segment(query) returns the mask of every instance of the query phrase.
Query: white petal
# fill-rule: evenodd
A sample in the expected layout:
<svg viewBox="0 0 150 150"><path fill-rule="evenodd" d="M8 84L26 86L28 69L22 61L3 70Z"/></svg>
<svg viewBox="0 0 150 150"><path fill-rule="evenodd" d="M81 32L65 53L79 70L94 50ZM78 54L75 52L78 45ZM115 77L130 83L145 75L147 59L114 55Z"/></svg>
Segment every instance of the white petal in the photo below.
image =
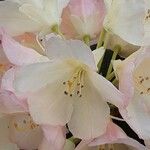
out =
<svg viewBox="0 0 150 150"><path fill-rule="evenodd" d="M54 82L44 88L43 88L29 96L28 100L29 108L31 114L33 118L37 123L41 124L60 125L64 125L70 120L73 109L72 103L72 99L67 95L64 94L65 88L65 87L63 84L63 82L64 78L62 78L57 81L58 82Z"/></svg>
<svg viewBox="0 0 150 150"><path fill-rule="evenodd" d="M4 117L6 116L0 118L0 134L1 132L0 137L0 143L9 143L10 142L9 139L9 128L8 130L9 122L9 117Z"/></svg>
<svg viewBox="0 0 150 150"><path fill-rule="evenodd" d="M39 29L42 29L42 27L47 26L48 26L48 22L46 21L44 11L43 13L42 9L39 9L34 6L31 4L26 3L24 4L20 7L19 8L20 12L27 16L28 16L28 18L34 21L35 23L36 21L36 23L39 27Z"/></svg>
<svg viewBox="0 0 150 150"><path fill-rule="evenodd" d="M94 54L95 63L98 65L99 62L103 56L105 52L105 51L104 47L101 47L91 52Z"/></svg>
<svg viewBox="0 0 150 150"><path fill-rule="evenodd" d="M20 92L30 92L35 91L41 88L47 86L45 85L53 83L56 81L61 78L62 78L63 81L62 82L61 84L64 82L65 78L63 80L63 76L67 74L69 75L67 76L71 75L70 72L71 74L73 70L72 66L68 66L70 65L66 63L61 62L63 61L56 62L56 61L52 63L51 62L45 63L38 63L31 65L27 65L29 66L22 67L17 71L16 76L14 83L15 89ZM69 78L65 80L67 80L70 78L68 77Z"/></svg>
<svg viewBox="0 0 150 150"><path fill-rule="evenodd" d="M45 13L46 15L47 13L47 17L49 20L50 23L51 21L51 25L58 24L62 23L61 22L61 17L63 9L64 8L66 7L69 1L70 0L52 0L48 1L50 0L46 0L43 2Z"/></svg>
<svg viewBox="0 0 150 150"><path fill-rule="evenodd" d="M43 0L14 0L12 1L14 2L15 2L21 5L25 3L27 3L32 4L32 5L37 7L40 8L44 5L41 4L43 4ZM8 0L6 1L11 1L13 0Z"/></svg>
<svg viewBox="0 0 150 150"><path fill-rule="evenodd" d="M139 94L135 93L134 97L133 98L130 102L127 108L126 109L128 110L120 110L120 112L122 116L127 122L131 127L139 136L141 138L145 139L149 139L150 137L150 130L149 125L150 123L149 110L150 112L149 107L150 107L149 98L148 96L142 96Z"/></svg>
<svg viewBox="0 0 150 150"><path fill-rule="evenodd" d="M9 138L9 118L10 120L9 116L3 116L5 117L0 117L0 149L3 150L19 150L19 148L17 148L17 145L12 143Z"/></svg>
<svg viewBox="0 0 150 150"><path fill-rule="evenodd" d="M107 104L103 99L103 98L98 92L89 80L86 77L85 81L85 85L82 92L82 97L76 98L74 101L74 110L71 119L68 124L70 130L74 136L82 139L91 139L101 135L105 132L109 118L109 108Z"/></svg>
<svg viewBox="0 0 150 150"><path fill-rule="evenodd" d="M96 70L96 66L95 64L94 57L91 50L87 45L82 42L78 40L64 40L57 37L52 37L52 38L48 40L45 44L47 52L47 54L49 57L50 58L59 58L76 59L86 64L92 68L92 69Z"/></svg>
<svg viewBox="0 0 150 150"><path fill-rule="evenodd" d="M19 5L16 3L6 1L5 3L5 1L1 1L0 4L0 26L1 26L7 29L8 32L12 35L17 35L21 34L25 32L32 32L39 31L39 27L37 23L31 20L23 14L20 12L19 11Z"/></svg>
<svg viewBox="0 0 150 150"><path fill-rule="evenodd" d="M126 0L116 0L114 1L113 1L111 6L106 17L104 22L104 26L106 29L107 30L114 33L118 35L123 39L128 42L135 45L141 45L144 37L144 27L143 23L145 12L144 0L142 0L137 3L137 1L133 0L128 1ZM135 28L132 28L133 27Z"/></svg>
<svg viewBox="0 0 150 150"><path fill-rule="evenodd" d="M89 72L89 77L91 81L94 86L95 89L100 93L104 100L109 102L117 106L118 107L122 107L124 106L123 95L114 85L113 87L113 84L100 75L94 72L89 71L88 74Z"/></svg>

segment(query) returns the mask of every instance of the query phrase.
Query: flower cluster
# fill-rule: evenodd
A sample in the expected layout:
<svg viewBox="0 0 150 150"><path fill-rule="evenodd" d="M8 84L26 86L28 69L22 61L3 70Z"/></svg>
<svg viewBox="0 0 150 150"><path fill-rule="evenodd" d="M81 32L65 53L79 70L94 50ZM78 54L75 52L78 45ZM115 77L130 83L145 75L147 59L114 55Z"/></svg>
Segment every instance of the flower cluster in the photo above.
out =
<svg viewBox="0 0 150 150"><path fill-rule="evenodd" d="M0 2L0 150L125 150L129 149L134 150L150 150L150 71L149 67L150 63L150 0L47 0L6 0ZM136 138L131 138L114 120L122 122L126 122L144 143L139 143ZM103 66L108 48L113 54L109 66ZM105 76L103 73L102 68L107 72Z"/></svg>

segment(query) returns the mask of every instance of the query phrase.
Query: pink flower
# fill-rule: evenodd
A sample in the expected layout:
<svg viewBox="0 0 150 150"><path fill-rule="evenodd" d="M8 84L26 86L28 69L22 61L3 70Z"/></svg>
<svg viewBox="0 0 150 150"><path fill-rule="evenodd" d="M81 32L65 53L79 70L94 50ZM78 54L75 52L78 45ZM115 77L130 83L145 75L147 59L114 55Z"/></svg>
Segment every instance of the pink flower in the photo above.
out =
<svg viewBox="0 0 150 150"><path fill-rule="evenodd" d="M72 38L82 38L86 35L90 36L91 38L95 38L100 32L102 28L103 21L105 14L105 8L104 1L102 0L71 0L68 6L65 10L63 15L62 28L62 33L63 31L65 35Z"/></svg>
<svg viewBox="0 0 150 150"><path fill-rule="evenodd" d="M110 122L107 127L107 129L105 133L101 136L94 139L92 139L88 141L83 141L79 144L75 150L103 150L107 149L118 150L125 150L129 149L134 150L146 150L146 148L135 140L127 136L123 130L119 127L113 123L111 122Z"/></svg>
<svg viewBox="0 0 150 150"><path fill-rule="evenodd" d="M1 91L0 94L0 106L1 110L0 112L2 116L0 118L0 129L1 133L0 138L0 143L6 148L7 144L11 144L12 147L8 150L12 150L11 148L16 144L18 148L23 149L37 149L39 146L39 150L49 150L41 147L47 144L54 150L62 150L64 146L65 142L65 132L64 127L58 126L51 126L39 125L35 123L30 115L20 104L16 99L17 99L14 94L8 91ZM46 144L45 140L47 140Z"/></svg>
<svg viewBox="0 0 150 150"><path fill-rule="evenodd" d="M150 127L149 129L150 121L150 116L149 118L150 112L149 90L150 86L150 73L149 69L150 61L150 47L142 47L141 49L134 53L124 61L118 63L118 64L115 69L119 79L119 89L124 93L126 97L126 101L127 105L126 109L120 109L120 112L122 116L125 120L131 127L139 136L141 138L145 139L149 139L150 137Z"/></svg>
<svg viewBox="0 0 150 150"><path fill-rule="evenodd" d="M15 91L13 87L13 83L15 72L15 70L24 65L30 64L36 62L43 62L48 61L48 58L27 47L24 47L10 37L2 30L1 32L2 36L2 44L3 50L5 54L13 66L13 67L6 72L5 73L2 79L1 89L0 96L0 112L3 114L7 114L8 122L9 129L7 127L7 132L10 130L9 132L12 140L11 141L17 144L20 148L27 149L35 149L39 147L40 145L40 150L46 150L46 148L41 148L46 145L45 144L49 144L49 148L51 145L52 150L61 150L64 146L65 140L65 136L64 127L58 126L46 126L43 124L39 126L38 124L33 121L31 116L29 116L30 112L28 111L27 96L25 95L18 95ZM21 136L25 136L22 139ZM58 138L59 136L60 140L58 140L57 136ZM56 143L56 137L58 141ZM46 143L44 139L46 139Z"/></svg>

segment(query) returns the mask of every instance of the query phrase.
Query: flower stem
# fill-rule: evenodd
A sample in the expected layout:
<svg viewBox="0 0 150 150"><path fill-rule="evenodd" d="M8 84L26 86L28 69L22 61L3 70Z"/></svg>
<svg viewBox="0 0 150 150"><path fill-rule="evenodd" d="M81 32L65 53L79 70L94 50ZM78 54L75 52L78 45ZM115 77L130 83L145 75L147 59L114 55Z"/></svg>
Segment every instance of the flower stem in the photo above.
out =
<svg viewBox="0 0 150 150"><path fill-rule="evenodd" d="M83 41L85 42L85 45L86 43L89 47L90 43L90 39L91 39L89 35L84 35L83 37Z"/></svg>
<svg viewBox="0 0 150 150"><path fill-rule="evenodd" d="M98 39L97 47L95 48L100 48L102 46L105 36L106 32L107 31L103 28L100 34L99 41Z"/></svg>
<svg viewBox="0 0 150 150"><path fill-rule="evenodd" d="M103 46L105 50L103 57L101 58L98 64L98 71L100 74L100 71L104 57L106 51L107 45L109 41L109 35L110 37L109 33L105 33L104 43ZM105 32L106 32L106 31L105 30Z"/></svg>
<svg viewBox="0 0 150 150"><path fill-rule="evenodd" d="M118 80L115 78L112 82L113 86L114 85L116 84Z"/></svg>
<svg viewBox="0 0 150 150"><path fill-rule="evenodd" d="M119 51L121 50L121 47L118 45L115 46L113 51L114 51L111 59L107 73L106 77L107 79L110 74L112 70L113 66L112 64L112 60L115 60Z"/></svg>
<svg viewBox="0 0 150 150"><path fill-rule="evenodd" d="M106 79L110 81L111 80L115 77L115 75L114 71L112 72L108 75Z"/></svg>

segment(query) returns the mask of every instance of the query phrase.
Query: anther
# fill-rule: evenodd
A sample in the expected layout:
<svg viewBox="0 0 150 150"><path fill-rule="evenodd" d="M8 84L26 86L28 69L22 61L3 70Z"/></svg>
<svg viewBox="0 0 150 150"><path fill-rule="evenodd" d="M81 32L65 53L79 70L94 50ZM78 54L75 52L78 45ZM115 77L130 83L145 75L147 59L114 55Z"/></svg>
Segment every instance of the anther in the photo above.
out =
<svg viewBox="0 0 150 150"><path fill-rule="evenodd" d="M63 94L68 95L68 92L66 91L63 92L65 93Z"/></svg>
<svg viewBox="0 0 150 150"><path fill-rule="evenodd" d="M141 79L140 81L141 85L142 83L144 80L145 79Z"/></svg>
<svg viewBox="0 0 150 150"><path fill-rule="evenodd" d="M70 97L72 97L72 94L70 94Z"/></svg>
<svg viewBox="0 0 150 150"><path fill-rule="evenodd" d="M150 88L149 89L148 87L147 92L150 92Z"/></svg>
<svg viewBox="0 0 150 150"><path fill-rule="evenodd" d="M67 82L63 82L63 85L67 84L65 83Z"/></svg>
<svg viewBox="0 0 150 150"><path fill-rule="evenodd" d="M26 120L23 120L23 123L26 124Z"/></svg>
<svg viewBox="0 0 150 150"><path fill-rule="evenodd" d="M141 96L144 92L140 92Z"/></svg>
<svg viewBox="0 0 150 150"><path fill-rule="evenodd" d="M80 92L81 91L77 91L77 96Z"/></svg>
<svg viewBox="0 0 150 150"><path fill-rule="evenodd" d="M149 80L149 77L144 78L147 80Z"/></svg>
<svg viewBox="0 0 150 150"><path fill-rule="evenodd" d="M82 97L81 93L79 96L80 97Z"/></svg>

